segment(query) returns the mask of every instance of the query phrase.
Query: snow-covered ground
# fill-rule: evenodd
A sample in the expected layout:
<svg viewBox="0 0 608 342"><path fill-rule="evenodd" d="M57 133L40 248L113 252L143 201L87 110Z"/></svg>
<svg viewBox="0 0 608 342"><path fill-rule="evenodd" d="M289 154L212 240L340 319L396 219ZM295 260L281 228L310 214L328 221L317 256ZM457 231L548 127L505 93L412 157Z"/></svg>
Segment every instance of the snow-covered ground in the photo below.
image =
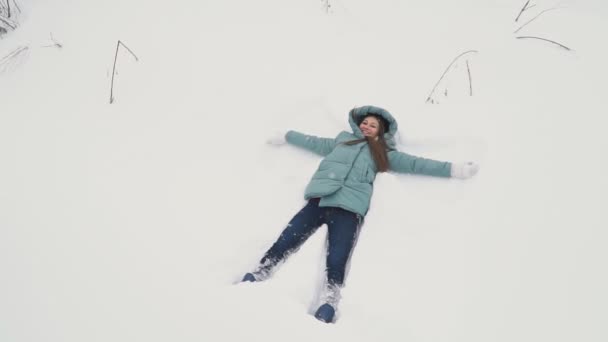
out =
<svg viewBox="0 0 608 342"><path fill-rule="evenodd" d="M608 341L608 255L607 180L606 89L608 52L603 35L608 29L608 6L604 1L536 2L514 22L525 1L435 0L420 2L390 0L262 1L24 1L20 27L0 38L0 59L22 48L22 52L0 65L0 338L1 342L41 341L327 341ZM387 108L400 123L400 150L446 161L475 160L482 165L477 177L464 181L391 174L377 176L373 201L352 260L337 324L321 324L310 315L323 272L324 227L266 283L234 284L252 267L303 203L303 191L320 158L289 146L275 148L264 143L268 136L291 129L329 137L348 127L347 114L352 107L370 104ZM120 48L114 82L114 104L108 104L116 41L121 40L139 59ZM474 49L450 69L432 97L438 104L424 103L439 78L457 54ZM536 36L554 40L574 50L569 52L552 43L515 36ZM542 11L555 6L517 33L512 32ZM467 60L471 74L473 96L469 96Z"/></svg>

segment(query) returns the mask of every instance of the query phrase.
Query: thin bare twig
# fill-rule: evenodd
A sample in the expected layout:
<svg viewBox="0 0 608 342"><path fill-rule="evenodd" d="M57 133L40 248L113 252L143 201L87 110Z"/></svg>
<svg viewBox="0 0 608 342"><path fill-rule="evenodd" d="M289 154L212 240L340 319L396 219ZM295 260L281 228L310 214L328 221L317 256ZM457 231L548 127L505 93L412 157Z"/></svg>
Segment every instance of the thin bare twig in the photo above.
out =
<svg viewBox="0 0 608 342"><path fill-rule="evenodd" d="M124 44L119 40L118 40L116 48L115 57L113 68L111 83L111 85L110 104L112 104L114 100L113 93L113 88L115 71L118 54L118 51L121 45L128 50L135 59L137 61L139 60L138 59L136 55Z"/></svg>
<svg viewBox="0 0 608 342"><path fill-rule="evenodd" d="M14 60L20 55L24 52L28 50L30 48L27 46L21 46L11 52L7 55L0 59L0 72L4 72L8 67L9 63Z"/></svg>
<svg viewBox="0 0 608 342"><path fill-rule="evenodd" d="M51 39L55 44L55 46L59 47L57 48L61 48L63 47L62 44L58 43L54 38L52 34L53 33L50 33Z"/></svg>
<svg viewBox="0 0 608 342"><path fill-rule="evenodd" d="M138 57L123 43L119 40L118 43L119 44L121 45L128 50L129 54L130 53L132 54L136 61L138 61Z"/></svg>
<svg viewBox="0 0 608 342"><path fill-rule="evenodd" d="M22 12L19 6L16 1L17 0L13 0L13 3L15 7L19 12L19 13L23 13ZM7 0L7 4L8 2L10 0Z"/></svg>
<svg viewBox="0 0 608 342"><path fill-rule="evenodd" d="M329 13L331 8L331 5L329 0L321 0L322 2L322 4L325 9L326 13Z"/></svg>
<svg viewBox="0 0 608 342"><path fill-rule="evenodd" d="M526 26L539 17L544 13L552 10L561 9L558 7L552 7L554 8L547 9L542 11L534 17L522 25L516 30L512 33L517 33Z"/></svg>
<svg viewBox="0 0 608 342"><path fill-rule="evenodd" d="M530 0L527 0L527 1L524 5L522 9L520 11L515 20L515 22L517 22L522 13L527 9L528 3L529 5Z"/></svg>
<svg viewBox="0 0 608 342"><path fill-rule="evenodd" d="M515 38L520 39L535 39L544 41L552 43L568 51L572 51L573 50L555 41L544 38L533 36L518 36Z"/></svg>
<svg viewBox="0 0 608 342"><path fill-rule="evenodd" d="M10 4L10 0L6 0L7 12L8 18L11 18L11 11Z"/></svg>
<svg viewBox="0 0 608 342"><path fill-rule="evenodd" d="M450 69L455 62L461 57L466 54L472 53L476 53L479 51L474 50L470 50L465 52L464 52L457 56L449 65L446 69L433 88L429 94L426 100L427 103L432 101L432 96L435 91L437 87Z"/></svg>
<svg viewBox="0 0 608 342"><path fill-rule="evenodd" d="M470 97L471 96L473 95L472 80L470 68L468 60L466 62L468 76L469 82Z"/></svg>
<svg viewBox="0 0 608 342"><path fill-rule="evenodd" d="M29 47L26 46L21 46L11 52L0 60L0 64L7 62L10 59L16 56Z"/></svg>
<svg viewBox="0 0 608 342"><path fill-rule="evenodd" d="M46 45L41 47L54 47L61 48L63 47L62 44L58 43L54 38L51 32L50 34L51 40L55 43L51 45Z"/></svg>
<svg viewBox="0 0 608 342"><path fill-rule="evenodd" d="M17 24L7 18L0 16L0 21L10 28L10 29L14 30L16 28Z"/></svg>

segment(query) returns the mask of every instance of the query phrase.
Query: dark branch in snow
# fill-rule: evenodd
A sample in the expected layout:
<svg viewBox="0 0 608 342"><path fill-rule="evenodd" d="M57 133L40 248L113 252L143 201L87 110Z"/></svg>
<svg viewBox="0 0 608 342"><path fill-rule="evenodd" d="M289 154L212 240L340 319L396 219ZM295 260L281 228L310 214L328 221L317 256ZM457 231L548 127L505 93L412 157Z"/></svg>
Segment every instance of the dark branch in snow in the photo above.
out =
<svg viewBox="0 0 608 342"><path fill-rule="evenodd" d="M322 5L324 8L327 14L328 12L329 14L331 7L331 5L329 0L321 0L322 4Z"/></svg>
<svg viewBox="0 0 608 342"><path fill-rule="evenodd" d="M15 7L19 12L19 13L23 13L22 12L16 1L17 0L13 0L13 3ZM8 2L10 0L7 0L7 4Z"/></svg>
<svg viewBox="0 0 608 342"><path fill-rule="evenodd" d="M552 43L568 51L572 51L573 50L555 41L544 38L533 36L518 36L515 38L520 39L535 39L544 41Z"/></svg>
<svg viewBox="0 0 608 342"><path fill-rule="evenodd" d="M11 8L11 3L10 5L11 0L6 0L6 4L2 3L0 3L0 12L2 12L2 10L6 11L6 17L10 18L13 16L14 12ZM22 12L19 6L16 1L17 0L12 0L14 8L20 13Z"/></svg>
<svg viewBox="0 0 608 342"><path fill-rule="evenodd" d="M4 72L5 70L9 68L10 64L11 63L17 59L21 54L29 49L29 47L27 46L21 46L11 52L7 55L0 59L0 72Z"/></svg>
<svg viewBox="0 0 608 342"><path fill-rule="evenodd" d="M525 23L512 33L517 33L526 26L539 17L544 13L552 10L559 9L558 7L552 7L554 8L547 9L542 11L534 17Z"/></svg>
<svg viewBox="0 0 608 342"><path fill-rule="evenodd" d="M0 64L2 64L13 58L18 55L18 54L24 50L28 49L27 45L23 47L20 47L14 50L0 60Z"/></svg>
<svg viewBox="0 0 608 342"><path fill-rule="evenodd" d="M16 28L17 24L11 20L7 18L0 16L0 27L4 26L1 24L3 24L7 27L13 30Z"/></svg>
<svg viewBox="0 0 608 342"><path fill-rule="evenodd" d="M54 38L51 32L50 37L51 35L51 40L52 40L54 44L50 45L46 45L42 47L54 47L61 48L63 47L62 44L58 43Z"/></svg>
<svg viewBox="0 0 608 342"><path fill-rule="evenodd" d="M468 76L469 82L470 97L471 96L473 95L472 80L470 68L468 60L466 62Z"/></svg>
<svg viewBox="0 0 608 342"><path fill-rule="evenodd" d="M137 62L138 61L138 57L123 43L119 40L118 43L119 44L123 46L125 48L126 48L129 53L131 53ZM117 48L118 50L118 47Z"/></svg>
<svg viewBox="0 0 608 342"><path fill-rule="evenodd" d="M528 7L530 0L528 0L523 7L517 16L515 20L515 22L517 22L522 14L523 14L523 12L530 8L534 7L536 5L532 5Z"/></svg>
<svg viewBox="0 0 608 342"><path fill-rule="evenodd" d="M10 18L14 16L14 12L11 7L10 0L5 0L6 3L2 2L0 2L0 16L4 16L6 18ZM21 13L21 9L20 8L16 2L16 0L12 0L14 6L17 10L20 14Z"/></svg>
<svg viewBox="0 0 608 342"><path fill-rule="evenodd" d="M114 100L113 93L113 88L115 72L118 54L118 53L120 46L122 46L126 49L127 49L130 54L134 57L137 62L139 60L138 59L136 55L124 44L119 40L118 40L116 48L115 56L112 74L111 83L111 85L110 104L112 104Z"/></svg>
<svg viewBox="0 0 608 342"><path fill-rule="evenodd" d="M429 102L434 103L436 103L435 102L432 97L437 87L443 79L450 69L455 62L461 57L467 54L471 53L475 53L479 52L475 50L470 50L465 52L464 52L459 55L451 62L437 82L429 94L426 100L427 104Z"/></svg>

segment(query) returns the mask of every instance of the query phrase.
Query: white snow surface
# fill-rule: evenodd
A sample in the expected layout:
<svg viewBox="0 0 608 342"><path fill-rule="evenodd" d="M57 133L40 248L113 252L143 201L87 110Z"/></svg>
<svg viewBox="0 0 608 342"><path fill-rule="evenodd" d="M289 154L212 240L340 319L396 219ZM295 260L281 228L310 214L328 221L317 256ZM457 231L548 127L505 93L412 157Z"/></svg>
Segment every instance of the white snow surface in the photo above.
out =
<svg viewBox="0 0 608 342"><path fill-rule="evenodd" d="M536 2L514 22L525 1L462 1L330 0L329 12L322 1L182 1L127 0L85 1L21 1L21 26L0 39L0 59L21 47L28 47L0 70L0 341L372 341L577 341L608 341L608 254L606 105L608 6L605 1ZM478 175L467 181L388 173L378 175L371 207L354 253L336 324L325 324L313 319L314 297L323 275L324 226L267 283L237 283L253 267L291 218L304 205L303 190L321 158L290 146L271 147L265 139L290 129L330 138L349 128L346 116L351 107L374 104L390 111L400 123L399 148L408 153L446 161L477 161L481 166ZM437 88L437 104L424 103L436 82L457 54L476 49L459 60ZM123 47L119 50L114 85L114 104L109 103L112 68L118 39L138 57L138 62ZM540 40L514 38L519 35L546 37L569 47L572 52ZM512 32L543 10L555 6L517 33ZM466 61L470 64L473 93L470 97Z"/></svg>

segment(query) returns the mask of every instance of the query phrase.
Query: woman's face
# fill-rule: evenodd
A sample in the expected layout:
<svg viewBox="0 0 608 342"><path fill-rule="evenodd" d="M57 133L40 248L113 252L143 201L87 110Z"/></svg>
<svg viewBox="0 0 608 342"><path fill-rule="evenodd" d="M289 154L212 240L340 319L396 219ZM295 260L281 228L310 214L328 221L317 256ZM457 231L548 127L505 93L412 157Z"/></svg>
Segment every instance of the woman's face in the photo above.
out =
<svg viewBox="0 0 608 342"><path fill-rule="evenodd" d="M362 132L364 136L374 138L378 136L379 129L380 125L378 119L372 116L369 116L364 118L364 119L359 126L359 127Z"/></svg>

